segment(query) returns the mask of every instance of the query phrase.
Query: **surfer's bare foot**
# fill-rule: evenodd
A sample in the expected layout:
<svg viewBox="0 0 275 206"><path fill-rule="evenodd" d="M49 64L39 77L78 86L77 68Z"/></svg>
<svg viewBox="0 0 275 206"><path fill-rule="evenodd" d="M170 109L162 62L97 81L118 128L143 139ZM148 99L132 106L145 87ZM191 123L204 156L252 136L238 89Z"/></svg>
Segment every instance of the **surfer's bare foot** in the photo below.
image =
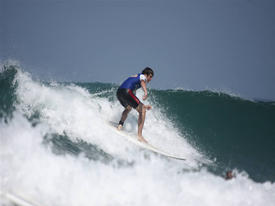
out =
<svg viewBox="0 0 275 206"><path fill-rule="evenodd" d="M142 142L149 143L142 137L144 136L138 136L138 140Z"/></svg>
<svg viewBox="0 0 275 206"><path fill-rule="evenodd" d="M123 126L120 124L119 124L117 128L119 130L121 130Z"/></svg>

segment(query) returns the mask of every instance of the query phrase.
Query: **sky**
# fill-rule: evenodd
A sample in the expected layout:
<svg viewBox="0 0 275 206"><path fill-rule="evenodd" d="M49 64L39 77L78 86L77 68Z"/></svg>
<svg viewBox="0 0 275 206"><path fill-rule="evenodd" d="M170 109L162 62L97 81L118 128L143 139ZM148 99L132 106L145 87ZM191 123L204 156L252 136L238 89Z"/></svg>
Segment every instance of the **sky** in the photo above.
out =
<svg viewBox="0 0 275 206"><path fill-rule="evenodd" d="M154 69L155 75L150 84L150 88L161 89L172 89L179 88L191 90L202 90L209 89L231 93L247 98L254 98L275 100L275 1L269 0L141 0L0 0L0 61L11 59L19 61L23 68L27 71L43 80L83 82L107 82L119 84L128 76L138 73L147 66Z"/></svg>

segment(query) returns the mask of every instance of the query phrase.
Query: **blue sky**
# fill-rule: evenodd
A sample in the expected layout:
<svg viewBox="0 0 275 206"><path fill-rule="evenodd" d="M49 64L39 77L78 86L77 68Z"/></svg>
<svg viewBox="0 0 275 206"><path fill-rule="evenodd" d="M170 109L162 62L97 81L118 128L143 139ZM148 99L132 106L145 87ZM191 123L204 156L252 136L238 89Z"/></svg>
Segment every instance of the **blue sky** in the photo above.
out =
<svg viewBox="0 0 275 206"><path fill-rule="evenodd" d="M1 61L12 59L18 60L26 70L42 79L49 80L64 81L105 82L120 83L129 75L139 72L146 66L151 66L155 71L155 76L151 83L151 87L160 89L179 88L199 90L210 89L235 93L244 97L253 98L275 99L275 1L261 0L169 0L100 0L96 1L80 0L0 0L0 57Z"/></svg>

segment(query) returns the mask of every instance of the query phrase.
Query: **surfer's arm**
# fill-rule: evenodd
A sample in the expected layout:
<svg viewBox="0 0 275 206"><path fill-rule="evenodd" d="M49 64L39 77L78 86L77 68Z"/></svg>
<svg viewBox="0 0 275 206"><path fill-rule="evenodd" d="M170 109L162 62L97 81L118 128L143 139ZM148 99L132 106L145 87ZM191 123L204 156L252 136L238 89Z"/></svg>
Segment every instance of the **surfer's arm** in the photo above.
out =
<svg viewBox="0 0 275 206"><path fill-rule="evenodd" d="M143 100L146 100L147 98L148 92L147 91L146 84L144 80L141 80L141 87L143 88L144 92ZM148 110L152 109L153 108L149 105L144 105L144 107Z"/></svg>
<svg viewBox="0 0 275 206"><path fill-rule="evenodd" d="M148 92L147 91L146 84L144 80L141 80L141 86L144 92L143 100L146 100L147 98Z"/></svg>

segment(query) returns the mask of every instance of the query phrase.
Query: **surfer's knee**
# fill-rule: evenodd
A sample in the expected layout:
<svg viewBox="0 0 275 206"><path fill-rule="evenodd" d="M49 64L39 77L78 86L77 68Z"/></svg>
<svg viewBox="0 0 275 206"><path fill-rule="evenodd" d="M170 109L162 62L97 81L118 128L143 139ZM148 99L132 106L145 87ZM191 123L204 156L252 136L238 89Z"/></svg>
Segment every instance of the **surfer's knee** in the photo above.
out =
<svg viewBox="0 0 275 206"><path fill-rule="evenodd" d="M147 114L146 113L146 108L144 104L143 106L142 104L140 113L143 115Z"/></svg>
<svg viewBox="0 0 275 206"><path fill-rule="evenodd" d="M146 108L144 104L140 103L136 109L139 114L141 115L145 115L146 113Z"/></svg>
<svg viewBox="0 0 275 206"><path fill-rule="evenodd" d="M142 103L141 103L135 108L138 113L140 113L142 109Z"/></svg>
<svg viewBox="0 0 275 206"><path fill-rule="evenodd" d="M126 110L128 111L126 112L130 112L132 109L132 107L128 105L125 109Z"/></svg>

